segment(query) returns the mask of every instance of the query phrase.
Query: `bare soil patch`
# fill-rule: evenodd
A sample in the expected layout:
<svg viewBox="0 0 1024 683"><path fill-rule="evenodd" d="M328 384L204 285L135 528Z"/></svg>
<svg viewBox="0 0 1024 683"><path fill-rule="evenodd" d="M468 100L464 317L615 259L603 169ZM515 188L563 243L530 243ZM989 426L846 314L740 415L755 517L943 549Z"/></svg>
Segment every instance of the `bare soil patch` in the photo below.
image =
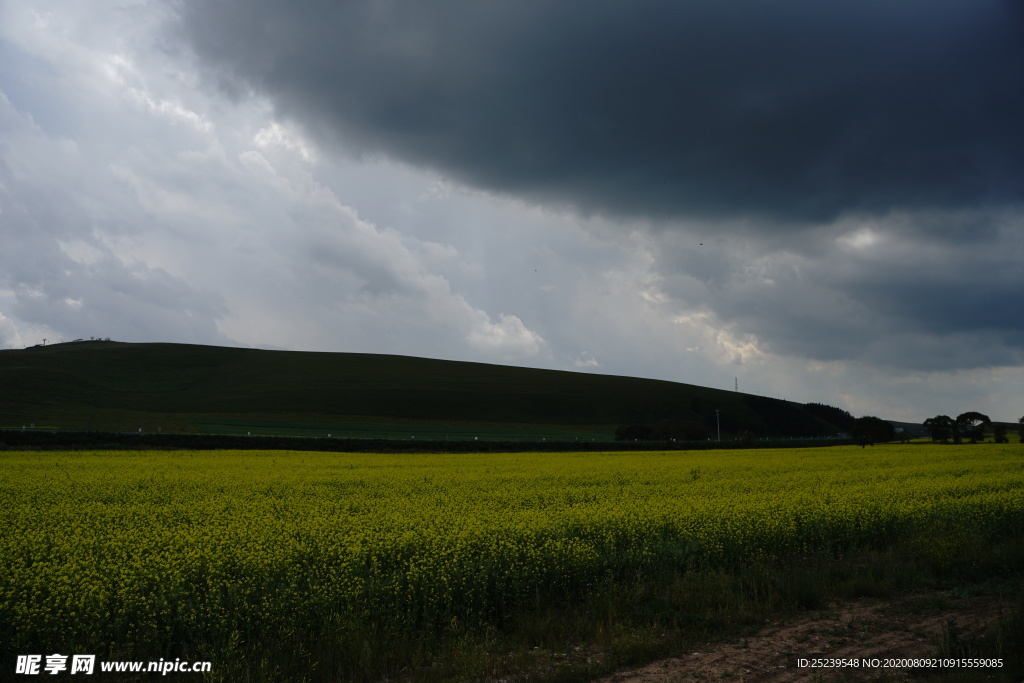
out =
<svg viewBox="0 0 1024 683"><path fill-rule="evenodd" d="M1011 608L1010 601L992 596L954 598L938 593L921 593L890 600L862 599L782 620L768 620L756 634L730 642L707 643L682 656L658 661L642 668L621 672L598 679L595 683L663 683L671 681L718 680L781 682L842 677L846 680L886 676L888 680L910 679L910 671L902 669L815 670L797 667L797 658L926 658L935 656L945 627L951 623L965 637L980 636Z"/></svg>

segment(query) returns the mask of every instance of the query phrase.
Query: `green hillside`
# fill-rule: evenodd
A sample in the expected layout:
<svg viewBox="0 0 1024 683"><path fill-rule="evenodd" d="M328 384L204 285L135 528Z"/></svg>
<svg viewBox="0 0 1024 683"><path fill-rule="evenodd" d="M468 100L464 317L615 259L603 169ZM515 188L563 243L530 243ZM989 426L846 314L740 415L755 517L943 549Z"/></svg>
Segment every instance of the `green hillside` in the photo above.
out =
<svg viewBox="0 0 1024 683"><path fill-rule="evenodd" d="M720 411L723 436L744 433L756 436L815 436L836 433L837 428L794 403L665 381L375 354L274 351L175 344L137 344L91 341L0 351L0 426L110 431L182 432L326 436L447 438L610 439L622 425L686 425L689 433L704 431L702 439L715 434L715 409Z"/></svg>

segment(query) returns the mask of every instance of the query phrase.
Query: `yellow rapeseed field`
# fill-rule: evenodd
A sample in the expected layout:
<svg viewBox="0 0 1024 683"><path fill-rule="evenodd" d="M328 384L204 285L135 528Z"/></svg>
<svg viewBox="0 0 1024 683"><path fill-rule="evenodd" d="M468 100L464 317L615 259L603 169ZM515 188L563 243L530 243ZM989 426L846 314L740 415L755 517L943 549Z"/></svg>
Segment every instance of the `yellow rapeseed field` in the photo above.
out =
<svg viewBox="0 0 1024 683"><path fill-rule="evenodd" d="M760 557L876 546L916 533L936 558L1024 530L1024 449L1015 445L918 445L780 450L562 454L398 455L291 452L3 452L0 458L0 651L7 653L74 651L129 656L207 656L290 643L313 650L311 639L344 639L350 633L420 631L461 623L491 624L547 601L571 600L600 584L670 565L683 567L730 566Z"/></svg>

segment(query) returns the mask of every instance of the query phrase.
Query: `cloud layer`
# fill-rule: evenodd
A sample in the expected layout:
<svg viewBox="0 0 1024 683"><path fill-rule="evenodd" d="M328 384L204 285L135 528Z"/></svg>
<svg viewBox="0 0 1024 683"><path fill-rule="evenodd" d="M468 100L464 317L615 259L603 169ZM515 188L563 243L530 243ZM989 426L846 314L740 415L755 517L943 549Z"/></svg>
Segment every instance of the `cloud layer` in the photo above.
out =
<svg viewBox="0 0 1024 683"><path fill-rule="evenodd" d="M86 8L71 0L0 0L0 346L85 337L404 354L661 378L759 393L910 420L977 409L1006 420L1024 414L1024 322L1017 311L1024 286L1021 12L1012 2L779 2L514 2L479 3L98 0Z"/></svg>
<svg viewBox="0 0 1024 683"><path fill-rule="evenodd" d="M590 212L652 217L748 218L776 223L831 221L844 213L976 207L1021 203L1024 192L1024 10L1011 0L912 0L895 4L886 0L740 2L639 0L635 2L518 0L482 3L355 0L343 4L326 0L184 0L179 33L213 73L207 77L235 97L253 91L270 97L281 116L293 117L358 154L384 154L445 173L466 184Z"/></svg>

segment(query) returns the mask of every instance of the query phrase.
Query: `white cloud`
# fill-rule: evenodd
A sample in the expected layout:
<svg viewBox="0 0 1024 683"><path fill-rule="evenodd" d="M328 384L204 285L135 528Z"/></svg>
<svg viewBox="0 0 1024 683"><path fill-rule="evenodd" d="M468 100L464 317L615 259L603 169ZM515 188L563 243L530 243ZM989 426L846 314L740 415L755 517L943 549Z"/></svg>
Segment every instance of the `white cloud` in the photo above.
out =
<svg viewBox="0 0 1024 683"><path fill-rule="evenodd" d="M855 250L862 251L880 244L880 238L879 234L869 227L864 227L843 235L838 238L838 242L842 245L851 248Z"/></svg>
<svg viewBox="0 0 1024 683"><path fill-rule="evenodd" d="M501 314L496 323L480 312L479 319L466 337L468 344L487 355L507 361L532 359L538 355L544 342L540 336L527 328L517 316Z"/></svg>
<svg viewBox="0 0 1024 683"><path fill-rule="evenodd" d="M146 110L166 119L173 123L183 123L201 132L211 132L213 124L197 113L177 103L164 99L156 100L142 90L134 88L130 88L126 91L130 99L136 102Z"/></svg>
<svg viewBox="0 0 1024 683"><path fill-rule="evenodd" d="M103 251L82 239L77 239L70 241L65 241L57 240L57 243L63 253L77 263L85 265L91 265L96 263L103 255Z"/></svg>
<svg viewBox="0 0 1024 683"><path fill-rule="evenodd" d="M599 366L600 364L594 356L586 351L582 351L573 362L573 366L577 368L594 368Z"/></svg>
<svg viewBox="0 0 1024 683"><path fill-rule="evenodd" d="M20 348L27 345L14 323L0 312L0 345L3 348Z"/></svg>
<svg viewBox="0 0 1024 683"><path fill-rule="evenodd" d="M239 160L245 165L264 173L272 175L277 175L271 163L259 152L254 150L248 150L239 154Z"/></svg>
<svg viewBox="0 0 1024 683"><path fill-rule="evenodd" d="M297 153L304 161L311 162L316 161L316 153L314 148L299 131L277 122L273 122L267 126L259 130L253 138L253 142L261 148L272 147L280 147Z"/></svg>

